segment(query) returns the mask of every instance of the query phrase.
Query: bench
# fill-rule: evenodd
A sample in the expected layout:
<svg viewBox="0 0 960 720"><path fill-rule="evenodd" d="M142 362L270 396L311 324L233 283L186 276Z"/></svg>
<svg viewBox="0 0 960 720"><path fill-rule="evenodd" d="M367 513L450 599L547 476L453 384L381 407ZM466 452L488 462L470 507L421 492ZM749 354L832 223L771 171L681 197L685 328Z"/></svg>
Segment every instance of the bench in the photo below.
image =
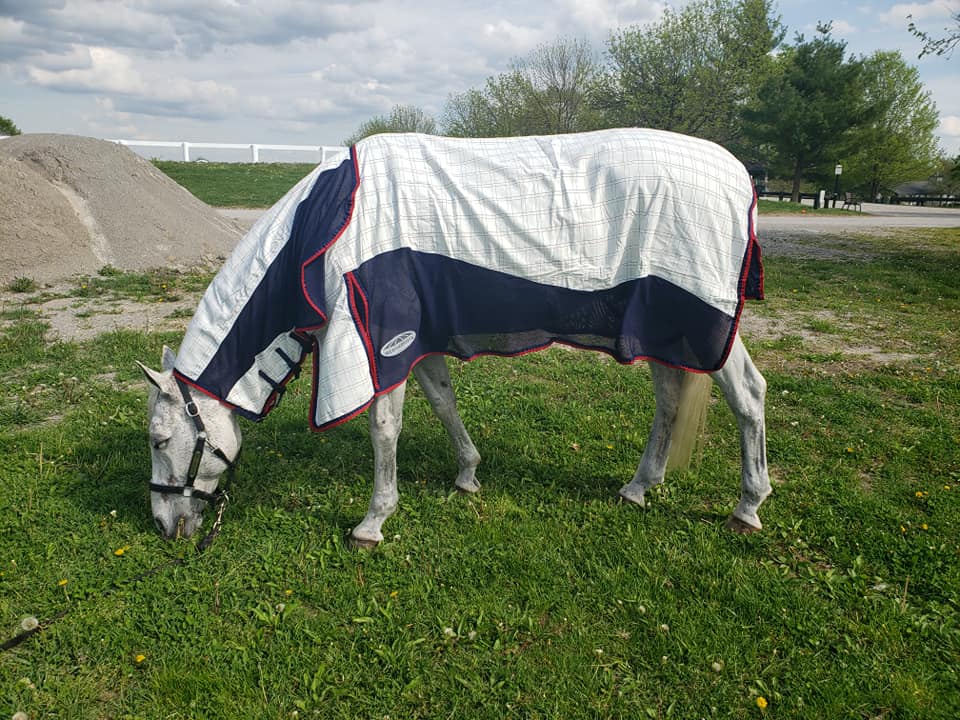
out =
<svg viewBox="0 0 960 720"><path fill-rule="evenodd" d="M850 192L843 192L844 200L841 209L855 208L858 212L862 212L862 201L854 194Z"/></svg>

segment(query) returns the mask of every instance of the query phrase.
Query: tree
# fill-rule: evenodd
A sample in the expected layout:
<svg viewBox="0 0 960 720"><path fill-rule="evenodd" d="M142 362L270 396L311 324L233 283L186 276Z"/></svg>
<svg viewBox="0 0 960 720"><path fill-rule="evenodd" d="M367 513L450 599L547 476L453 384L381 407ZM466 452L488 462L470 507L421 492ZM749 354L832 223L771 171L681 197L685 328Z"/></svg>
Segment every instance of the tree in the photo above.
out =
<svg viewBox="0 0 960 720"><path fill-rule="evenodd" d="M556 42L540 45L527 58L514 60L509 71L487 79L482 90L473 89L450 98L444 109L444 126L448 134L461 137L481 137L556 134L591 129L596 126L593 112L588 100L588 94L598 71L598 65L588 44L581 40L560 38Z"/></svg>
<svg viewBox="0 0 960 720"><path fill-rule="evenodd" d="M13 121L3 116L0 116L0 135L7 135L9 136L22 134L17 126L13 122Z"/></svg>
<svg viewBox="0 0 960 720"><path fill-rule="evenodd" d="M350 146L355 144L364 138L378 133L394 133L415 132L429 134L437 134L436 122L419 107L406 105L396 105L388 116L376 116L366 121L348 138L343 141L345 145Z"/></svg>
<svg viewBox="0 0 960 720"><path fill-rule="evenodd" d="M515 68L524 79L528 94L527 102L536 134L568 133L591 128L593 120L588 101L588 92L598 72L598 67L593 52L584 40L562 39L550 44L543 44L534 50L523 65Z"/></svg>
<svg viewBox="0 0 960 720"><path fill-rule="evenodd" d="M878 51L865 59L863 77L866 103L874 107L875 116L872 121L853 131L853 152L843 160L845 185L865 188L869 199L903 182L929 176L938 165L940 153L935 131L939 123L939 114L930 94L921 83L918 69L907 64L899 51Z"/></svg>
<svg viewBox="0 0 960 720"><path fill-rule="evenodd" d="M781 43L784 34L779 16L773 16L772 0L697 0L678 12L667 10L659 23L622 30L612 35L608 42L609 68L592 97L608 126L641 126L671 130L706 138L728 146L741 136L741 107L752 103L761 84L772 68L771 52Z"/></svg>
<svg viewBox="0 0 960 720"><path fill-rule="evenodd" d="M792 200L798 203L802 179L816 175L850 152L854 129L872 121L874 110L865 97L863 84L864 62L856 59L844 60L846 43L832 39L829 25L818 27L818 36L808 42L799 34L794 45L779 56L776 70L763 84L756 104L743 111L746 133L755 143L761 156L793 179Z"/></svg>
<svg viewBox="0 0 960 720"><path fill-rule="evenodd" d="M443 124L446 134L457 137L501 137L533 134L526 101L529 91L525 79L516 70L486 79L483 89L471 89L464 93L449 97L443 112Z"/></svg>
<svg viewBox="0 0 960 720"><path fill-rule="evenodd" d="M906 15L911 21L908 25L908 31L913 35L925 43L918 57L921 58L928 54L940 56L945 55L949 58L960 41L960 12L951 13L951 19L955 24L953 28L947 27L943 28L946 35L940 38L933 37L924 31L920 31L912 19L912 15Z"/></svg>

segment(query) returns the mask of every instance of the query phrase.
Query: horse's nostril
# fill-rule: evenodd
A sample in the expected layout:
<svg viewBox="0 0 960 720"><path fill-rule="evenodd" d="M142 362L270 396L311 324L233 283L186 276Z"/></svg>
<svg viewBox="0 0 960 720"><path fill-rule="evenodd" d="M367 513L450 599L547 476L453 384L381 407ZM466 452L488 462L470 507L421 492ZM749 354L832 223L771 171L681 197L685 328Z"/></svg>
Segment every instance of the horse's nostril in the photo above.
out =
<svg viewBox="0 0 960 720"><path fill-rule="evenodd" d="M154 518L154 522L157 529L162 535L166 532L163 524L160 518L155 516Z"/></svg>

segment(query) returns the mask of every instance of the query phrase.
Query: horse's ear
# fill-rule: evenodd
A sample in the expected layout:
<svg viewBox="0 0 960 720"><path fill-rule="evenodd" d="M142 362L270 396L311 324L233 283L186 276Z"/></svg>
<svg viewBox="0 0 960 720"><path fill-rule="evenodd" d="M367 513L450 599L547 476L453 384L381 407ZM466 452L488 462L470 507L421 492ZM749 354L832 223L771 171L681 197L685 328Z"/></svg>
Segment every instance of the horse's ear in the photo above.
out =
<svg viewBox="0 0 960 720"><path fill-rule="evenodd" d="M148 382L160 391L164 393L169 393L169 376L151 369L137 360L136 363L143 373Z"/></svg>
<svg viewBox="0 0 960 720"><path fill-rule="evenodd" d="M173 370L176 362L176 353L164 344L163 348L161 366L162 370L167 371Z"/></svg>

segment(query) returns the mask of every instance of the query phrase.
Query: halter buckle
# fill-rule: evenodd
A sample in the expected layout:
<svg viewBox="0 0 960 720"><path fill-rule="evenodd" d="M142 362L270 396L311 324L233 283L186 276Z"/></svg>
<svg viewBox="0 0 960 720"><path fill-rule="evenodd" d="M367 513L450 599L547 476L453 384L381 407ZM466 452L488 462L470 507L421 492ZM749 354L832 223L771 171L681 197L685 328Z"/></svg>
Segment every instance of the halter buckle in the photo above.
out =
<svg viewBox="0 0 960 720"><path fill-rule="evenodd" d="M185 411L188 416L192 418L199 417L199 409L196 403L192 399L185 403Z"/></svg>

